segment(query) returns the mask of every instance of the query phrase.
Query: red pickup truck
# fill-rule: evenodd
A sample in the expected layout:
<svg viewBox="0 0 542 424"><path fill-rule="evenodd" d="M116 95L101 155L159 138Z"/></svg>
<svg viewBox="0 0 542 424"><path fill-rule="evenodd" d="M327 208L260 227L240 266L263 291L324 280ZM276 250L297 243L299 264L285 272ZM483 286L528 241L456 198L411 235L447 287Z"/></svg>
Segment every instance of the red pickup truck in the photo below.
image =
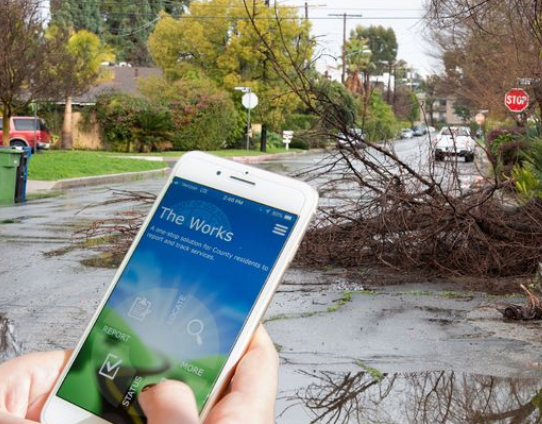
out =
<svg viewBox="0 0 542 424"><path fill-rule="evenodd" d="M33 152L37 149L49 149L51 138L49 130L47 128L43 119L31 117L16 117L18 116L10 118L10 145L16 147L31 147ZM3 121L0 117L0 140L2 136Z"/></svg>

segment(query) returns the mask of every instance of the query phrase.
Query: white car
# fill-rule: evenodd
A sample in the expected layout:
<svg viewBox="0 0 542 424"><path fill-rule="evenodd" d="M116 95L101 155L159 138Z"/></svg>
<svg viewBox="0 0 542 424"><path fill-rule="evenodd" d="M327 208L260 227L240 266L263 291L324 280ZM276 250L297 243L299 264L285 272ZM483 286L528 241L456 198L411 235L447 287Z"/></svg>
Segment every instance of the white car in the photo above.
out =
<svg viewBox="0 0 542 424"><path fill-rule="evenodd" d="M402 139L410 139L414 137L414 131L413 133L412 129L404 128L406 129L402 129L400 137Z"/></svg>
<svg viewBox="0 0 542 424"><path fill-rule="evenodd" d="M471 162L474 160L476 144L470 133L470 129L467 127L444 127L440 132L437 137L434 149L434 156L436 161L442 161L444 158L449 156L464 157L465 162Z"/></svg>
<svg viewBox="0 0 542 424"><path fill-rule="evenodd" d="M368 145L364 142L367 136L365 132L361 129L357 128L351 128L348 133L341 133L336 136L338 149L365 149Z"/></svg>

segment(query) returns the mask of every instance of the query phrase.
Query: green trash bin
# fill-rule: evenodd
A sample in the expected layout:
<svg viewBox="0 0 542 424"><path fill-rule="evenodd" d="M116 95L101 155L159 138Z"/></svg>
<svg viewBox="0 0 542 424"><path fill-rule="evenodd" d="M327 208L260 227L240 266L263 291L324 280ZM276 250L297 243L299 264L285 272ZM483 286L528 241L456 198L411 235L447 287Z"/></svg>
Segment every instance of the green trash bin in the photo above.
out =
<svg viewBox="0 0 542 424"><path fill-rule="evenodd" d="M23 151L9 148L0 148L0 204L13 204L15 200L17 177L17 169L18 169Z"/></svg>

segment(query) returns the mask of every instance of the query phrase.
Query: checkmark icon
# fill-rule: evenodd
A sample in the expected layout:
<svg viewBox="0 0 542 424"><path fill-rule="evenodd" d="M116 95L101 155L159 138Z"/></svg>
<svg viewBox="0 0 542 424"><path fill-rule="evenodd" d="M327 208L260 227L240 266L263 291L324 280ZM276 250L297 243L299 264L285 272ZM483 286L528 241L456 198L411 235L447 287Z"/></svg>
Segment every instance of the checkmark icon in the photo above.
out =
<svg viewBox="0 0 542 424"><path fill-rule="evenodd" d="M123 361L117 356L112 354L108 354L99 371L99 375L100 375L111 380L114 380L118 372Z"/></svg>

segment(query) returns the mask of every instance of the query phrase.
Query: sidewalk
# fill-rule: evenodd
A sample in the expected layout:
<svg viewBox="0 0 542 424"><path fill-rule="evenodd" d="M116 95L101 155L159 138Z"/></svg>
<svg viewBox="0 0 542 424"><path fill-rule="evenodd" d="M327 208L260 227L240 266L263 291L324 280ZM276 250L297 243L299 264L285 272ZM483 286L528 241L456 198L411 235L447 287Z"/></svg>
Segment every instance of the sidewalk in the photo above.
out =
<svg viewBox="0 0 542 424"><path fill-rule="evenodd" d="M61 190L84 187L118 183L129 181L134 181L149 178L161 177L167 174L170 168L164 168L162 169L149 171L115 174L66 179L54 181L45 181L29 180L27 183L27 194L37 193L46 191Z"/></svg>

